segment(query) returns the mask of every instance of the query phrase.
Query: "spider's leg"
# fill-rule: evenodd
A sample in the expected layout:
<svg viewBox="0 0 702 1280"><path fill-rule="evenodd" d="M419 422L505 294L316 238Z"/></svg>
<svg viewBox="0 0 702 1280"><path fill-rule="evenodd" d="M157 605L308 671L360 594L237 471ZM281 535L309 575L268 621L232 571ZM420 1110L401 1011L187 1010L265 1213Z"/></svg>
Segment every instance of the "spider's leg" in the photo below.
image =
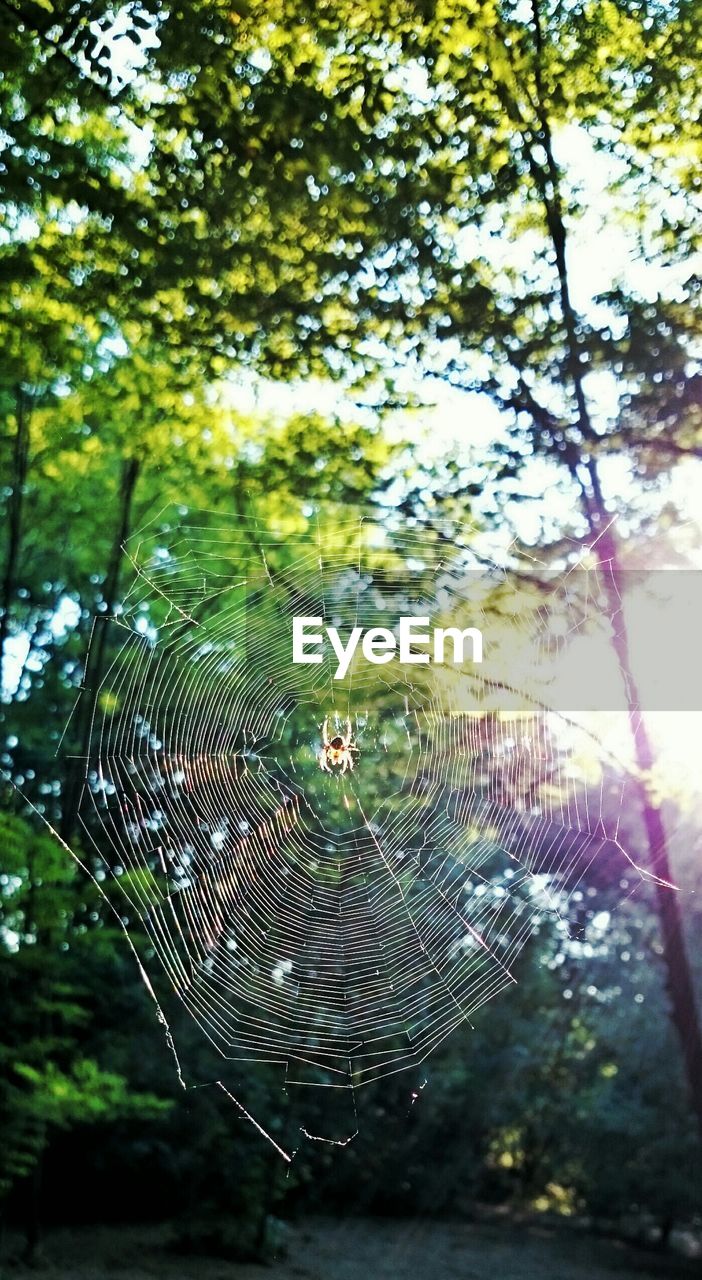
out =
<svg viewBox="0 0 702 1280"><path fill-rule="evenodd" d="M331 772L328 765L326 758L325 752L323 750L318 756L318 760L320 767L323 771Z"/></svg>
<svg viewBox="0 0 702 1280"><path fill-rule="evenodd" d="M323 743L326 745L328 742L328 717L325 717L322 733L323 735Z"/></svg>
<svg viewBox="0 0 702 1280"><path fill-rule="evenodd" d="M352 727L351 723L350 718L347 717L347 730L346 735L344 739L344 744L347 748L352 738Z"/></svg>

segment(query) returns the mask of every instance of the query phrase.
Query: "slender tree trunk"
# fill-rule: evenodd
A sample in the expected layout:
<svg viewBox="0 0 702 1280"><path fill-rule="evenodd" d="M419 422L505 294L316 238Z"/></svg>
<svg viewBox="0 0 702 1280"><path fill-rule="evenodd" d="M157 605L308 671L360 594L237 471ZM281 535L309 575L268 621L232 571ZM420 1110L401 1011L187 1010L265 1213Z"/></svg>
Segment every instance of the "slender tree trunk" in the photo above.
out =
<svg viewBox="0 0 702 1280"><path fill-rule="evenodd" d="M32 1266L36 1263L41 1243L42 1231L41 1210L42 1188L44 1169L44 1148L45 1138L43 1134L39 1140L42 1145L31 1173L27 1179L25 1211L25 1246L23 1252L23 1260L27 1265Z"/></svg>
<svg viewBox="0 0 702 1280"><path fill-rule="evenodd" d="M78 705L74 730L75 754L69 757L67 768L59 835L69 845L75 832L81 795L87 767L94 714L101 683L105 673L108 635L108 620L113 615L118 599L119 579L124 545L129 535L133 499L140 468L137 458L127 458L123 463L119 497L118 518L102 591L103 612L96 619L86 658L82 691Z"/></svg>
<svg viewBox="0 0 702 1280"><path fill-rule="evenodd" d="M642 709L639 692L632 672L628 632L622 611L625 573L621 570L616 541L607 527L596 462L591 458L588 468L592 483L594 506L599 515L602 530L598 544L606 566L605 587L613 630L613 645L625 688L630 729L639 777L634 782L639 798L648 851L648 867L655 877L654 888L663 944L667 988L670 1000L672 1020L679 1036L691 1099L702 1137L702 1035L692 975L687 954L678 894L670 886L674 879L670 859L667 835L660 807L651 797L648 780L655 763L655 754Z"/></svg>
<svg viewBox="0 0 702 1280"><path fill-rule="evenodd" d="M667 836L661 812L649 793L647 781L656 758L642 712L640 695L631 669L629 639L621 602L622 573L617 542L611 528L602 493L596 458L598 437L591 420L584 384L585 365L570 293L567 257L567 231L563 215L560 172L555 159L542 75L544 44L538 0L532 0L535 55L534 73L538 135L546 160L545 166L531 154L531 171L543 201L546 223L554 251L563 319L567 372L572 383L578 423L566 442L571 446L561 455L580 489L586 518L600 557L607 566L608 609L613 628L615 652L625 688L636 762L641 778L637 785L648 852L648 867L654 876L657 913L659 918L672 1019L679 1037L690 1097L702 1137L702 1034L677 893L668 886L673 882ZM526 139L527 148L531 153L531 139Z"/></svg>
<svg viewBox="0 0 702 1280"><path fill-rule="evenodd" d="M16 388L16 430L14 440L11 485L7 516L7 554L0 592L0 687L4 670L5 650L9 632L9 622L16 585L16 577L22 538L22 515L29 454L29 416L22 387L19 383Z"/></svg>
<svg viewBox="0 0 702 1280"><path fill-rule="evenodd" d="M23 1211L25 1238L23 1261L30 1266L35 1265L41 1242L41 1206L47 1131L44 1119L38 1115L33 1118L31 1133L36 1147L36 1156L30 1173L24 1182ZM34 941L30 943L35 955L40 955L47 944L49 931L40 927L39 899L41 892L41 882L37 875L35 846L31 844L27 861L28 891L24 920L25 945L28 938L33 937ZM32 984L33 1032L37 1047L45 1044L49 1030L50 982L46 965L36 965Z"/></svg>

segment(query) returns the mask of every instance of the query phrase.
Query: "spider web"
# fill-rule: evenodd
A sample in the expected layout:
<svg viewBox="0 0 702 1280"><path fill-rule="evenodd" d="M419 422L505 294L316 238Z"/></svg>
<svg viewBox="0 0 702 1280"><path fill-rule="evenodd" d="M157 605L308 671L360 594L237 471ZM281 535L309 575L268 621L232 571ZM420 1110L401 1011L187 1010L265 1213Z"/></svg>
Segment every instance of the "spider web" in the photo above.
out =
<svg viewBox="0 0 702 1280"><path fill-rule="evenodd" d="M287 1154L242 1101L251 1064L274 1064L287 1095L301 1099L303 1134L343 1143L355 1132L357 1089L374 1079L419 1067L454 1029L515 981L519 953L544 917L563 917L569 894L602 856L632 870L596 787L584 788L573 763L573 736L556 732L546 693L556 663L574 635L587 631L598 582L544 592L542 580L480 565L467 545L450 543L426 530L355 519L273 534L244 519L225 524L208 514L185 521L158 519L127 546L134 583L118 615L104 620L114 657L100 687L82 694L93 699L92 737L80 809L86 866L120 917L170 1038L172 1001L185 1008L213 1054L212 1077L287 1159ZM292 619L315 616L347 638L353 627L395 629L402 615L430 618L430 625L482 628L486 662L372 665L357 651L344 679L335 679L337 658L328 642L319 664L292 664ZM352 728L354 768L324 772L319 762L324 719L336 735ZM325 1134L312 1133L304 1119L305 1098L313 1087L334 1099Z"/></svg>

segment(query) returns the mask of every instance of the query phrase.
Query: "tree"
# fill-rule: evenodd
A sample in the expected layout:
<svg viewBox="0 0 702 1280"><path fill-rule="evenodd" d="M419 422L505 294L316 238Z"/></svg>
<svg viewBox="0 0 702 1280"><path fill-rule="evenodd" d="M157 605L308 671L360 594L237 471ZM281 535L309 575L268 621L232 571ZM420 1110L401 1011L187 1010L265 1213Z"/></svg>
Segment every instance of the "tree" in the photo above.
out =
<svg viewBox="0 0 702 1280"><path fill-rule="evenodd" d="M516 416L512 436L521 446L521 456L509 459L521 470L526 446L561 466L580 494L587 535L608 568L607 583L616 654L625 683L637 765L643 778L639 788L651 871L654 875L673 1018L680 1038L692 1102L702 1130L702 1038L678 905L669 887L673 878L662 817L646 786L654 760L632 671L622 607L624 580L621 555L603 490L601 461L611 450L607 429L597 422L586 382L589 371L618 370L617 349L608 322L599 325L577 314L572 295L568 223L578 212L555 154L553 116L559 123L571 122L575 113L588 124L601 100L601 78L583 55L588 46L576 45L574 60L578 89L587 107L563 99L565 33L555 11L533 0L529 21L516 21L510 12L498 16L493 37L502 43L501 56L490 58L487 81L461 68L454 121L475 106L492 112L484 121L486 135L497 142L507 120L510 137L504 163L516 192L522 192L541 214L544 237L538 276L516 301L506 297L498 277L481 258L471 266L475 280L481 278L495 325L496 360L482 384L499 403ZM620 25L617 15L607 14L620 37L617 58L626 50L628 71L634 86L646 39L627 13ZM455 302L445 293L443 302L463 343L477 339L482 322L459 288ZM629 380L634 372L640 388L649 375L646 356L625 338ZM670 346L682 354L689 338L685 322L672 333ZM663 333L670 330L670 310L664 301L656 323ZM619 313L628 313L627 282L616 293ZM646 25L657 26L662 17L658 9ZM645 451L648 442L646 432L635 444ZM682 378L681 359L674 360L678 379Z"/></svg>
<svg viewBox="0 0 702 1280"><path fill-rule="evenodd" d="M123 1074L102 1068L82 1047L90 1017L88 988L82 973L80 927L76 911L77 868L65 857L60 845L46 834L38 833L23 819L6 812L1 817L4 871L0 899L0 981L4 990L6 1015L0 1049L0 1100L4 1138L0 1170L0 1197L5 1197L17 1181L28 1182L27 1253L31 1258L38 1242L38 1209L42 1162L52 1130L93 1122L111 1122L131 1115L146 1120L160 1115L171 1104L154 1093L133 1091Z"/></svg>
<svg viewBox="0 0 702 1280"><path fill-rule="evenodd" d="M698 144L689 59L700 50L689 5L447 4L430 13L421 4L349 14L339 8L332 33L320 7L307 18L326 56L303 64L300 98L305 101L308 75L320 90L337 94L334 128L344 140L350 127L360 159L351 190L357 203L346 214L335 204L333 189L314 166L321 158L313 144L305 156L305 174L320 192L329 186L327 212L333 226L339 216L339 245L349 238L354 215L360 206L368 214L344 269L338 260L322 262L335 291L335 307L353 311L356 329L422 358L423 366L463 389L487 393L505 413L506 437L497 443L484 485L520 482L535 456L547 460L564 492L578 496L582 516L566 532L609 566L609 605L615 644L628 695L650 869L655 878L673 1018L679 1031L692 1102L702 1126L702 1041L663 824L644 784L654 759L633 680L620 601L624 550L611 527L614 504L607 494L608 459L621 456L624 443L635 470L640 458L650 473L652 454L665 464L697 452L692 311L663 292L650 301L645 285L625 274L602 297L574 301L574 236L588 200L558 154L575 135L608 160L607 185L615 208L632 213L644 262L673 264L695 242L688 150ZM301 28L287 12L280 14L255 93L278 76L274 44L289 57L299 47ZM612 379L620 405L610 416L597 404L595 389L605 376ZM320 327L320 341L344 350L343 329ZM208 117L196 78L190 103L198 121ZM682 433L671 443L661 441L660 420L680 425ZM315 241L307 246L315 265L318 261ZM674 225L665 204L674 196ZM275 298L285 296L275 277ZM223 44L238 49L237 35Z"/></svg>
<svg viewBox="0 0 702 1280"><path fill-rule="evenodd" d="M565 563L566 548L593 544L612 567L611 616L619 622L614 587L636 549L608 529L616 503L611 459L630 459L629 526L643 533L669 464L699 454L696 283L680 291L698 236L693 216L699 139L693 75L700 41L694 3L510 3L506 0L294 5L289 3L122 5L118 18L144 50L144 67L124 89L99 37L114 21L108 4L7 2L1 7L9 52L0 90L6 109L5 193L11 233L2 247L4 369L0 394L8 475L0 624L8 687L2 765L44 816L74 842L92 711L114 652L101 621L88 650L92 621L117 613L135 578L122 544L146 524L156 543L165 531L162 507L251 515L266 528L299 529L307 507L363 508L385 495L392 452L376 419L326 421L317 413L265 422L236 412L234 372L242 363L285 380L314 371L371 384L363 392L401 403L407 392L395 377L405 366L490 397L503 413L504 432L476 463L467 429L465 454L406 486L405 512L432 524L436 538L450 537L468 503L491 493L490 513L509 522L538 457L572 506L570 521L543 520L542 539L554 563ZM469 1115L476 1128L473 1156L493 1186L511 1181L537 1195L554 1175L591 1205L605 1181L599 1151L582 1151L550 1086L563 1080L617 1145L616 1110L627 1095L636 1130L653 1151L660 1090L652 1100L633 1075L600 1075L588 1096L589 1063L609 1068L618 1031L587 1007L561 1006L560 982L536 968L525 992L517 1052L510 1018L498 1019L487 1058L462 1067L463 1040L446 1049L447 1078L439 1104L449 1133ZM56 869L30 827L11 823L5 834L15 867L5 893L4 927L24 934L19 947L2 934L15 1048L2 1057L0 1085L21 1128L31 1107L42 1134L76 1120L90 1093L110 1116L120 1113L135 1066L107 1012L118 983L101 1002L99 1052L86 1033L83 1009L95 1002L99 979L79 958L108 948L106 919L82 880L54 885ZM590 195L569 161L574 140L585 141L616 213L638 239L642 259L679 283L652 292L642 274L625 272L593 300L577 267ZM658 904L693 1093L700 1075L694 1003L673 893L661 889ZM553 1151L519 1125L527 1083L550 1098L541 1111ZM642 793L653 871L669 880L661 816ZM487 1115L487 1096L497 1063L511 1102ZM630 681L632 715L644 782L651 760ZM220 1182L205 1140L198 1174L212 1199ZM56 757L58 741L86 673L87 682L64 744L78 766ZM13 1129L14 1171L29 1171L35 1156ZM549 1023L563 1051L544 1054L533 1029ZM415 1142L415 1177L432 1145L430 1123ZM32 896L42 911L41 937L22 922ZM630 1056L643 1054L647 1039L637 1022ZM61 981L38 993L34 968ZM617 626L619 657L627 671L626 636ZM616 391L612 411L603 405L602 386ZM465 1154L454 1150L454 1167L466 1176ZM687 1149L676 1129L675 1158Z"/></svg>

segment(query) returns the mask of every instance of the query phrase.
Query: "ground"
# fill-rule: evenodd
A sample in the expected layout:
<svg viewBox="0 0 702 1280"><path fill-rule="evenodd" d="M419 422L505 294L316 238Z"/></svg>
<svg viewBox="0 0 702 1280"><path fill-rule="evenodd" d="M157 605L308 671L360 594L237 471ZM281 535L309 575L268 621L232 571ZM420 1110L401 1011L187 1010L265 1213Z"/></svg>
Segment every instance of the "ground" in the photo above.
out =
<svg viewBox="0 0 702 1280"><path fill-rule="evenodd" d="M267 1280L405 1280L640 1280L647 1276L670 1280L694 1274L690 1265L610 1241L594 1239L584 1233L531 1225L519 1228L511 1224L446 1223L417 1220L338 1219L313 1219L287 1229L286 1254L267 1267L235 1264L213 1258L181 1257L170 1252L168 1227L93 1227L46 1233L41 1267L30 1272L22 1265L2 1274L23 1278L38 1274L41 1280Z"/></svg>

